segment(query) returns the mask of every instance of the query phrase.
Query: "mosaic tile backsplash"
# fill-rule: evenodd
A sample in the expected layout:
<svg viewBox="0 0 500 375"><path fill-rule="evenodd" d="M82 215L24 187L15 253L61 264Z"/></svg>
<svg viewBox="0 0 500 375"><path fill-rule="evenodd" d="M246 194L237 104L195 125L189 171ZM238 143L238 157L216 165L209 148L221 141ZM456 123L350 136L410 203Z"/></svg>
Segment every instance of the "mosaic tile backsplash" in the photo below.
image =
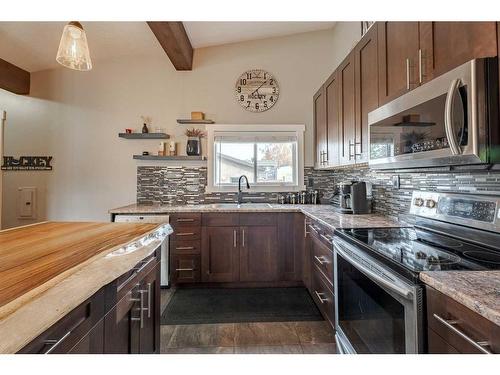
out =
<svg viewBox="0 0 500 375"><path fill-rule="evenodd" d="M484 192L500 194L500 170L486 171L451 172L446 170L432 170L413 172L388 172L371 170L367 167L356 167L356 168L328 171L306 168L304 173L305 185L310 189L318 190L325 199L334 191L335 184L345 180L361 180L371 182L373 186L373 210L395 218L408 212L413 190L421 190L480 193ZM158 203L167 205L200 204L219 202L236 202L236 193L205 193L205 188L207 177L207 167L151 167L139 166L137 170L137 203L147 204ZM280 193L254 193L250 192L244 194L244 201L263 202L277 203ZM400 189L395 189L392 184L392 177L397 174L400 178Z"/></svg>

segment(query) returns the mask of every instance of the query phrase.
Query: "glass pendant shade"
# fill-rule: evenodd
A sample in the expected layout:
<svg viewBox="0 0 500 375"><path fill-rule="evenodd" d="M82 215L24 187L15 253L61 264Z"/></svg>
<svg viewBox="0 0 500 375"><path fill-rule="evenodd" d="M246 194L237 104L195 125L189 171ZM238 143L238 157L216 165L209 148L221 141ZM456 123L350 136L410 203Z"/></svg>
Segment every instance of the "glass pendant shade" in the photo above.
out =
<svg viewBox="0 0 500 375"><path fill-rule="evenodd" d="M63 31L56 58L57 62L68 68L81 71L87 71L92 69L92 64L85 32L80 22L72 21L65 26Z"/></svg>

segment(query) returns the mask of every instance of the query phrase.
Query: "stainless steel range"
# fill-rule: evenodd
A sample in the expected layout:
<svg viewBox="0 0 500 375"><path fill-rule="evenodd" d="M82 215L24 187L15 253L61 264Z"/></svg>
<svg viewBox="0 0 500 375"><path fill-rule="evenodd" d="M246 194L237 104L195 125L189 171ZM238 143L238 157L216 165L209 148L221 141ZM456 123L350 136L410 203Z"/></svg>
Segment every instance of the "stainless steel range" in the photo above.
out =
<svg viewBox="0 0 500 375"><path fill-rule="evenodd" d="M334 240L336 330L337 349L341 353L419 353L425 350L425 330L423 326L424 306L423 286L419 280L419 273L425 271L468 270L500 269L500 197L426 192L415 191L413 195L410 212L417 222L412 227L398 228L338 229Z"/></svg>

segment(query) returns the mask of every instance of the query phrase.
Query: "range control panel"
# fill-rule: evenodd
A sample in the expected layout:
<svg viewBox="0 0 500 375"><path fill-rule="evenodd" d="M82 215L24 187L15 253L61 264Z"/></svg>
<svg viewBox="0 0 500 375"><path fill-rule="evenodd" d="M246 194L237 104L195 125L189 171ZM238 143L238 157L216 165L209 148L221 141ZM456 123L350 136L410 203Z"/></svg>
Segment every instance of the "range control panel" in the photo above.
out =
<svg viewBox="0 0 500 375"><path fill-rule="evenodd" d="M494 196L484 196L464 194L443 193L420 191L413 191L410 213L415 215L476 227L483 229L494 230L500 230L500 197Z"/></svg>

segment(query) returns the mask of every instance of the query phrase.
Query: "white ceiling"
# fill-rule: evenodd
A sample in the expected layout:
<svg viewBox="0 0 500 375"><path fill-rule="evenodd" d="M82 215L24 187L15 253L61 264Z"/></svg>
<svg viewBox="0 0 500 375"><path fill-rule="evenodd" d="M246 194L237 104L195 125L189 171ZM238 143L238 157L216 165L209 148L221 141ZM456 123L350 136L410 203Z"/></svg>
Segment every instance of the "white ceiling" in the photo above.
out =
<svg viewBox="0 0 500 375"><path fill-rule="evenodd" d="M183 22L191 43L194 48L198 48L251 40L255 40L319 30L333 28L335 22Z"/></svg>
<svg viewBox="0 0 500 375"><path fill-rule="evenodd" d="M60 38L65 22L0 22L0 58L31 72L59 67L55 59ZM196 48L293 34L331 28L336 23L332 22L183 22L193 47ZM101 60L132 55L152 55L164 53L153 34L145 22L82 22L86 31L93 62Z"/></svg>

